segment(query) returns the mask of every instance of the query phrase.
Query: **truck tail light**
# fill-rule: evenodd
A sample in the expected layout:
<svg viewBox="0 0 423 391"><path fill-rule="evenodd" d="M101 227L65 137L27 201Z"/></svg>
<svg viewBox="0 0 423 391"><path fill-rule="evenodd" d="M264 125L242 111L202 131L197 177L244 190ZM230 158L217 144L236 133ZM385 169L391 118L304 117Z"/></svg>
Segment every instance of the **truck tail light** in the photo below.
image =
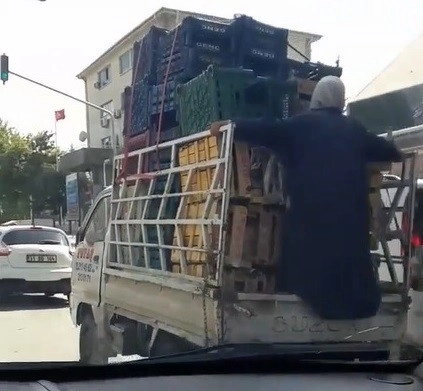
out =
<svg viewBox="0 0 423 391"><path fill-rule="evenodd" d="M416 233L415 232L412 234L411 241L411 245L413 252L419 247L422 246L423 242L421 237ZM402 230L405 235L408 235L409 223L409 216L407 212L404 212L402 218ZM402 250L402 256L406 255L405 254L405 252L403 248Z"/></svg>

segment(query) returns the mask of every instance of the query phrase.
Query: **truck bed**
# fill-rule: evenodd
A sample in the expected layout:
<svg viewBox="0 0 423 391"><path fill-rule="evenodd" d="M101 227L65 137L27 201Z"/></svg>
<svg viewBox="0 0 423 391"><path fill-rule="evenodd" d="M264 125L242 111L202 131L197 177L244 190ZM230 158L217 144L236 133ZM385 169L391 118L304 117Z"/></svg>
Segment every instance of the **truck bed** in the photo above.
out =
<svg viewBox="0 0 423 391"><path fill-rule="evenodd" d="M222 343L296 343L353 341L392 341L400 339L406 317L402 309L402 298L400 294L384 294L380 310L376 317L354 321L327 321L321 319L295 295L283 294L267 294L239 293L231 299L222 297L220 288L209 286L206 290L202 281L195 281L164 274L161 276L107 269L108 281L103 292L103 301L115 313L149 324L155 324L165 330L182 337L199 346L207 346Z"/></svg>
<svg viewBox="0 0 423 391"><path fill-rule="evenodd" d="M356 321L323 321L296 296L276 293L273 268L280 255L280 227L284 204L284 193L280 168L263 149L255 150L244 143L233 143L234 124L228 124L221 128L222 135L218 139L206 131L131 152L115 158L115 172L119 172L128 158L131 167L142 167L141 163L164 155L170 157L169 165L158 171L143 174L144 180L138 171L128 173L123 185L113 190L110 235L106 243L109 249L101 301L111 312L154 326L179 336L199 346L207 346L219 343L254 342L285 343L289 342L390 341L398 340L404 331L406 316L404 289L394 280L395 289L383 295L383 301L379 313L373 318ZM261 191L249 166L253 155L262 162Z"/></svg>

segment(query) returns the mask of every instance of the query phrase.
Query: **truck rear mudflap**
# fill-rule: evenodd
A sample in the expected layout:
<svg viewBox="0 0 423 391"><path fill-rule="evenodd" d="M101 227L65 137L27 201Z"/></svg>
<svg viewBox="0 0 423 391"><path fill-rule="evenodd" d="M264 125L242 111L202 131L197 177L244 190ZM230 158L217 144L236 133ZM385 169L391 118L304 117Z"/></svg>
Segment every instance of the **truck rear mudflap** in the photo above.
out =
<svg viewBox="0 0 423 391"><path fill-rule="evenodd" d="M237 302L225 303L224 307L223 326L225 343L299 343L322 342L353 342L392 341L400 339L405 329L406 312L401 309L403 305L401 296L396 294L384 295L381 307L377 315L371 318L351 321L341 321L323 320L318 316L295 295L269 295L243 294L239 293Z"/></svg>

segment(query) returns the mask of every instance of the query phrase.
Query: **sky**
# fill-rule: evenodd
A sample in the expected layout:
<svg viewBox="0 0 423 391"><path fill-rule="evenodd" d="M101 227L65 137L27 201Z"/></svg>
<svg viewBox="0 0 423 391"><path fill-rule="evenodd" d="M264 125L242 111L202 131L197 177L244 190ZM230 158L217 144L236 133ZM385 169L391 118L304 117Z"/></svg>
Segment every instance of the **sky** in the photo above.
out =
<svg viewBox="0 0 423 391"><path fill-rule="evenodd" d="M35 0L1 0L0 52L9 55L9 70L84 99L84 83L75 76L124 35L162 6L203 13L229 18L238 13L249 15L262 22L281 27L320 34L324 37L312 46L312 60L334 65L339 55L348 97L353 97L396 57L406 45L423 33L422 19L423 11L423 0L286 0L278 2L267 0L252 2L237 0L212 1L192 0L145 1L127 0L49 0L42 2ZM8 82L0 87L0 118L24 134L47 130L52 132L55 126L54 111L65 109L66 119L57 123L58 143L61 149L68 150L72 144L76 148L83 146L78 140L79 133L86 130L85 106L11 75Z"/></svg>

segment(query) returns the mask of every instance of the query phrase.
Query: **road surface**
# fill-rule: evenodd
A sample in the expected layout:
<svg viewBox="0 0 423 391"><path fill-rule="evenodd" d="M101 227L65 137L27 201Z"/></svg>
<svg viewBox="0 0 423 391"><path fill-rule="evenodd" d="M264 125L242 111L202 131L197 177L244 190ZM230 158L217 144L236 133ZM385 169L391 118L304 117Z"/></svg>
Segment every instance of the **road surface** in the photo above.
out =
<svg viewBox="0 0 423 391"><path fill-rule="evenodd" d="M79 357L78 336L79 330L73 326L70 318L68 302L64 296L59 295L49 298L42 295L23 295L0 299L0 362L26 362L53 361L77 361Z"/></svg>
<svg viewBox="0 0 423 391"><path fill-rule="evenodd" d="M24 295L20 296L13 296L6 299L0 299L0 362L29 362L52 361L75 361L79 360L78 336L79 330L73 326L70 317L68 303L65 297L60 295L49 298L39 295ZM408 330L415 341L423 345L423 294L411 291L411 295L413 300L410 311ZM138 356L118 357L109 360L109 362L118 362L142 358Z"/></svg>

